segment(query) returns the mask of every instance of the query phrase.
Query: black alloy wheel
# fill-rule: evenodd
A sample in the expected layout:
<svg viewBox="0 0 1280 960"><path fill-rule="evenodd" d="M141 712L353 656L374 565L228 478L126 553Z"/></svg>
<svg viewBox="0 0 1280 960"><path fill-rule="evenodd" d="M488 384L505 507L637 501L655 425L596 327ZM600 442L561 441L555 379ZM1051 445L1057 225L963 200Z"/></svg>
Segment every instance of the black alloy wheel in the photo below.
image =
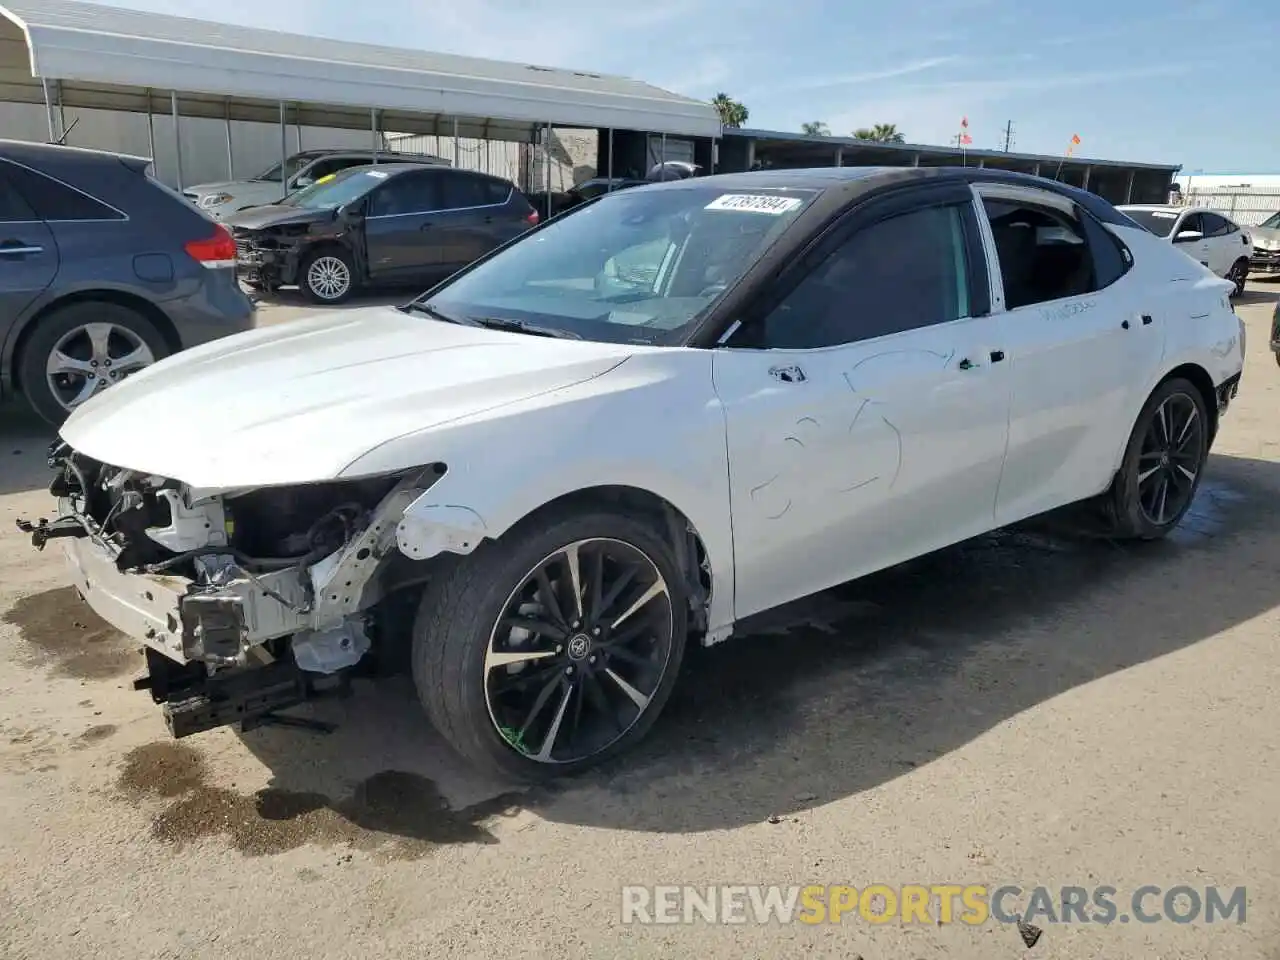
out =
<svg viewBox="0 0 1280 960"><path fill-rule="evenodd" d="M541 764L574 764L603 752L628 732L650 708L672 657L674 621L671 591L654 561L635 546L616 539L596 538L576 541L540 561L512 591L490 635L484 663L485 697L492 723L512 749Z"/></svg>

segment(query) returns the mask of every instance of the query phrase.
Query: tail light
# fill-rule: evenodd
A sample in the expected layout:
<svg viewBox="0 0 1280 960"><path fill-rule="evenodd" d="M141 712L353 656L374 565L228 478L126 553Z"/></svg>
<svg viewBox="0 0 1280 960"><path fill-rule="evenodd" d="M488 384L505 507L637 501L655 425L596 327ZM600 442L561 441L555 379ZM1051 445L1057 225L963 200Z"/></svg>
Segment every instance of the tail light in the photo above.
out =
<svg viewBox="0 0 1280 960"><path fill-rule="evenodd" d="M213 236L205 239L189 241L184 246L185 252L207 268L223 268L234 267L236 263L236 244L230 231L225 225L216 224Z"/></svg>
<svg viewBox="0 0 1280 960"><path fill-rule="evenodd" d="M531 210L525 218L525 222L532 226L536 226L540 221L540 214L535 210Z"/></svg>

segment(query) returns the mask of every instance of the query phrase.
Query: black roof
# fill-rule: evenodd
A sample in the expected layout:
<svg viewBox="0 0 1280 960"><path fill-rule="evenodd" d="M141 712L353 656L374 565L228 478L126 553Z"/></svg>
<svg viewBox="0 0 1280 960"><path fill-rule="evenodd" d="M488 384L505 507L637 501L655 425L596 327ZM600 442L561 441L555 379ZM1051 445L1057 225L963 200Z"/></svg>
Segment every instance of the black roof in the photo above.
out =
<svg viewBox="0 0 1280 960"><path fill-rule="evenodd" d="M1125 220L1112 205L1098 195L1061 182L1018 172L976 167L887 167L830 167L791 169L774 169L713 175L658 183L633 189L650 190L674 190L704 187L735 190L796 188L838 192L842 202L849 202L861 195L895 184L931 181L995 182L1025 185L1057 193L1074 201L1103 222L1125 224Z"/></svg>

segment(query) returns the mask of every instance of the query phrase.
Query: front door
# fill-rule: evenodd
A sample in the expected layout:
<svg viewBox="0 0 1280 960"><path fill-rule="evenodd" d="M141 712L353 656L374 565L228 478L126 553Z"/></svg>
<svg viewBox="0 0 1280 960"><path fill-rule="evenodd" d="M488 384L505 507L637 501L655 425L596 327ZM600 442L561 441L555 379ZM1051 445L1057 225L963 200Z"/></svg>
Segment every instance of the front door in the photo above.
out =
<svg viewBox="0 0 1280 960"><path fill-rule="evenodd" d="M1176 248L1202 265L1211 269L1210 244L1204 233L1204 226L1201 213L1193 211L1185 214L1175 229L1172 240ZM1185 239L1178 238L1190 233L1198 235Z"/></svg>
<svg viewBox="0 0 1280 960"><path fill-rule="evenodd" d="M0 316L9 319L20 317L31 304L47 289L58 271L59 261L58 249L49 228L9 183L0 168Z"/></svg>
<svg viewBox="0 0 1280 960"><path fill-rule="evenodd" d="M726 415L736 575L735 616L741 618L990 529L1007 432L1008 386L993 318L987 314L986 281L970 265L981 264L972 199L966 187L955 186L889 199L855 212L847 230L840 230L819 252L812 268L740 327L713 359L714 385Z"/></svg>
<svg viewBox="0 0 1280 960"><path fill-rule="evenodd" d="M441 196L438 170L424 169L385 175L387 182L370 192L365 221L365 242L370 279L376 283L398 283L415 281L444 269L446 242L437 222L440 214Z"/></svg>

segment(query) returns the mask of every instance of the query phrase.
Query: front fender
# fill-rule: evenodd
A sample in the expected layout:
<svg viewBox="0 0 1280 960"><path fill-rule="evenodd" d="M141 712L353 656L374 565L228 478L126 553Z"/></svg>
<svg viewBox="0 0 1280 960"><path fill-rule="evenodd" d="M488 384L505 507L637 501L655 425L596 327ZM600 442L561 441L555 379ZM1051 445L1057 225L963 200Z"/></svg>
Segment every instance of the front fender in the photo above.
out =
<svg viewBox="0 0 1280 960"><path fill-rule="evenodd" d="M363 456L344 471L344 476L368 475L400 468L405 462L445 464L446 474L406 509L401 532L401 550L419 560L441 552L470 553L482 539L498 539L520 520L552 500L590 488L620 486L642 489L667 501L687 518L704 544L712 573L712 597L708 624L713 633L732 624L733 575L732 542L724 416L712 386L710 352L683 348L642 349L626 361L592 380L398 439Z"/></svg>

